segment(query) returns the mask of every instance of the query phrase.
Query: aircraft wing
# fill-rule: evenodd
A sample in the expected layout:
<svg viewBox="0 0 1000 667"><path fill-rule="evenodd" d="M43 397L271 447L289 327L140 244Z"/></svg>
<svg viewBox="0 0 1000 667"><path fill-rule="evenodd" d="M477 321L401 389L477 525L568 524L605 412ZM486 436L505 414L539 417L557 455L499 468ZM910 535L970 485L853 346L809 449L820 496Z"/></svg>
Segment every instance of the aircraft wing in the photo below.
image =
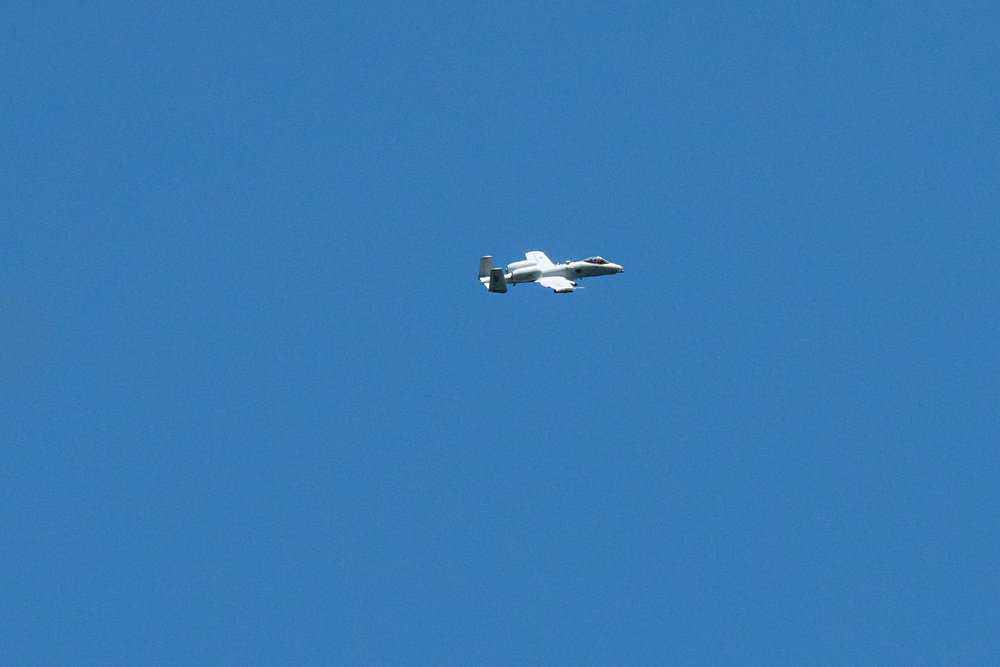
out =
<svg viewBox="0 0 1000 667"><path fill-rule="evenodd" d="M574 283L563 277L544 277L534 281L541 285L552 289L557 293L569 293L574 291L575 287Z"/></svg>
<svg viewBox="0 0 1000 667"><path fill-rule="evenodd" d="M526 258L532 261L540 267L544 268L553 266L553 264L545 254L544 252L538 251L532 251L527 253L526 254Z"/></svg>

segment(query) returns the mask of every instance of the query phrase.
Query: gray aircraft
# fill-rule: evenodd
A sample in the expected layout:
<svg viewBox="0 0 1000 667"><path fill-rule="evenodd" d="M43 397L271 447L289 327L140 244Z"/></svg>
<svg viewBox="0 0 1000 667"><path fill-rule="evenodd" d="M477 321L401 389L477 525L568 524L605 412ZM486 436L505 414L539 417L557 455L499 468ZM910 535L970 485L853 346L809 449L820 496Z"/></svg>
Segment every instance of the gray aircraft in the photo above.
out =
<svg viewBox="0 0 1000 667"><path fill-rule="evenodd" d="M596 256L580 261L568 261L563 264L554 264L542 251L526 252L526 260L512 263L505 268L494 267L492 255L481 257L479 267L479 280L491 292L504 293L508 291L508 284L534 282L551 289L556 293L572 293L577 287L577 281L583 278L606 275L611 275L624 272L623 267Z"/></svg>

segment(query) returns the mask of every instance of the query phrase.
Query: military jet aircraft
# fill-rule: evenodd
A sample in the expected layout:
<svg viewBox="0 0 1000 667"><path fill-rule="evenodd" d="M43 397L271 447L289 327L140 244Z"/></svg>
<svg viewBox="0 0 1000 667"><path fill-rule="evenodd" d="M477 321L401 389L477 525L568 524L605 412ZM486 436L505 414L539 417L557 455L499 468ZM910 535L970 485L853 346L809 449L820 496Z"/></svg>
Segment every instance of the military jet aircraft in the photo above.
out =
<svg viewBox="0 0 1000 667"><path fill-rule="evenodd" d="M511 263L505 270L494 266L492 255L481 257L479 267L479 280L491 292L504 293L508 291L508 284L534 282L551 289L556 293L572 293L577 287L577 280L589 277L615 274L625 272L622 267L597 256L580 261L568 261L563 264L554 264L542 251L526 252L526 260Z"/></svg>

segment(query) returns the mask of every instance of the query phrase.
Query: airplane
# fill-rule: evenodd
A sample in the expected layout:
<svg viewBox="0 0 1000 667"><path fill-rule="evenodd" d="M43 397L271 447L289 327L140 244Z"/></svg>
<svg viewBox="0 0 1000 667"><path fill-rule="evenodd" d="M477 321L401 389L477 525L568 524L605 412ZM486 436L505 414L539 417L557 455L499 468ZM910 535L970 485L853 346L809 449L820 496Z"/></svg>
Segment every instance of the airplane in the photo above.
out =
<svg viewBox="0 0 1000 667"><path fill-rule="evenodd" d="M479 270L479 280L490 292L507 293L509 284L533 282L552 289L556 293L572 293L577 287L577 280L589 277L615 274L625 272L621 265L611 263L599 256L592 257L579 261L568 261L563 264L554 264L542 251L526 252L526 260L510 263L505 270L494 266L492 255L480 257Z"/></svg>

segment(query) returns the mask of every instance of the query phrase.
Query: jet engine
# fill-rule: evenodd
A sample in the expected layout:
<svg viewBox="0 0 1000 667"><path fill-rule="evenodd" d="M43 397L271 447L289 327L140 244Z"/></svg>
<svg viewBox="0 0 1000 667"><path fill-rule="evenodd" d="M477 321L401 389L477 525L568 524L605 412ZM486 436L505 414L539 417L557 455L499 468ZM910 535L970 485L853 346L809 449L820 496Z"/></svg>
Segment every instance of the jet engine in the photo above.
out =
<svg viewBox="0 0 1000 667"><path fill-rule="evenodd" d="M521 282L530 282L539 279L542 275L542 269L533 264L512 270L511 273L510 282L518 283Z"/></svg>
<svg viewBox="0 0 1000 667"><path fill-rule="evenodd" d="M536 262L533 260L521 260L510 264L506 267L508 272L513 272L519 269L527 267L532 267L536 266Z"/></svg>

